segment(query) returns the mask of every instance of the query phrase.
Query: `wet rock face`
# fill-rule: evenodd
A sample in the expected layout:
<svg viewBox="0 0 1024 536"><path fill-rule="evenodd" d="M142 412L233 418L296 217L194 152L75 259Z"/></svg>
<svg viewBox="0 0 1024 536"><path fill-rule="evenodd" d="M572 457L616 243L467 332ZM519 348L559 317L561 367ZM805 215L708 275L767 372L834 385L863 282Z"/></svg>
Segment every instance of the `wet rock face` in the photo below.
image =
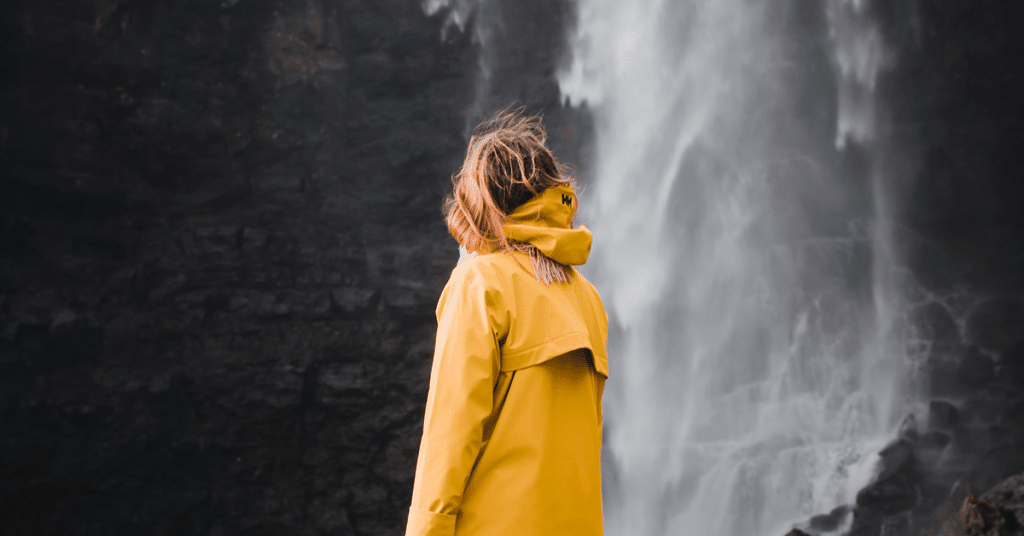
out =
<svg viewBox="0 0 1024 536"><path fill-rule="evenodd" d="M997 337L986 338L967 332L963 338L951 337L958 344L934 347L932 356L945 367L940 371L932 370L930 386L935 397L929 401L922 428L912 413L904 422L897 439L879 453L878 473L873 482L858 492L849 532L851 536L942 534L1024 535L1024 525L1018 525L1013 508L1019 508L1019 498L1014 493L1021 482L1020 475L983 494L1008 476L1024 470L1024 412L1020 411L1024 397L1024 384L1013 372L1015 346L1005 341L1016 333L1006 330ZM967 307L958 324L979 325L984 323L972 316L976 310L989 315L987 306ZM988 320L999 325L1003 317ZM815 529L813 517L807 526Z"/></svg>
<svg viewBox="0 0 1024 536"><path fill-rule="evenodd" d="M979 497L969 496L964 499L958 510L950 515L940 524L925 532L929 536L1018 536L1024 534L1024 473L1009 478Z"/></svg>
<svg viewBox="0 0 1024 536"><path fill-rule="evenodd" d="M918 277L933 287L967 283L990 292L1020 292L1024 286L1024 257L1020 229L1024 228L1024 217L1018 207L1024 197L1024 183L1006 180L1018 165L1024 132L1018 96L1024 88L1024 75L1005 66L1020 62L1022 39L1012 21L1024 16L1024 5L985 0L968 5L932 0L884 3L898 17L899 6L913 6L919 31L904 33L894 88L901 96L898 107L901 120L917 122L915 129L920 149L920 165L907 208L907 223L922 235L908 243L908 255Z"/></svg>
<svg viewBox="0 0 1024 536"><path fill-rule="evenodd" d="M5 179L0 187L0 457L0 497L8 534L397 534L405 522L434 332L433 305L458 255L438 215L449 177L463 150L464 103L472 99L476 51L461 33L440 41L441 17L427 18L416 1L106 1L84 2L6 3L3 11L5 64L2 136Z"/></svg>
<svg viewBox="0 0 1024 536"><path fill-rule="evenodd" d="M475 100L479 54L469 35L450 30L442 40L443 13L427 18L418 2L403 0L204 0L197 2L103 0L87 2L6 3L3 9L5 68L0 140L5 178L0 190L0 452L0 495L8 534L202 534L206 535L397 534L403 531L418 446L434 336L433 306L459 255L440 218L440 205L465 150L467 106ZM516 98L533 109L550 104L550 90L540 97L524 93L532 86L550 88L558 36L550 35L545 50L502 72L526 84ZM564 4L527 2L516 23L547 30L563 27ZM585 130L559 118L571 113L551 108L546 115L552 132L577 129L577 145Z"/></svg>

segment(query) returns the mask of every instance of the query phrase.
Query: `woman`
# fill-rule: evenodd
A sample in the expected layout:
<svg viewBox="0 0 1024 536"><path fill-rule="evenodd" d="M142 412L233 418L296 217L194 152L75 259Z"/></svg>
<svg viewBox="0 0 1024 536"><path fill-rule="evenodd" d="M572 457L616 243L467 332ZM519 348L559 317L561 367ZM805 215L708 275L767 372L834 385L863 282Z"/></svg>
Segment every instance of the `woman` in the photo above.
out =
<svg viewBox="0 0 1024 536"><path fill-rule="evenodd" d="M586 279L571 267L586 262L592 238L589 230L572 226L577 206L572 180L564 175L546 144L546 135L538 118L503 112L480 126L472 137L462 169L453 178L454 190L443 206L448 229L466 253L452 273L437 306L438 331L406 536L463 535L602 535L600 461L603 386L607 375L607 317L598 293Z"/></svg>

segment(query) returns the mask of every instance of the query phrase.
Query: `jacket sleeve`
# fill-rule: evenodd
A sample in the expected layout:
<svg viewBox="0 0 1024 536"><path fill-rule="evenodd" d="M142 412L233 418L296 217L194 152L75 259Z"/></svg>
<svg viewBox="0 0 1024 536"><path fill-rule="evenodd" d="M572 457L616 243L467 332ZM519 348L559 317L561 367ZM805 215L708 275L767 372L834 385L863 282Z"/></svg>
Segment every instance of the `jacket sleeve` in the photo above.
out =
<svg viewBox="0 0 1024 536"><path fill-rule="evenodd" d="M437 312L438 327L425 412L423 432L417 462L406 536L450 536L454 534L455 522L467 483L483 443L483 425L492 412L494 384L500 370L499 342L507 332L501 294L488 286L481 276L460 266L454 272L439 301Z"/></svg>

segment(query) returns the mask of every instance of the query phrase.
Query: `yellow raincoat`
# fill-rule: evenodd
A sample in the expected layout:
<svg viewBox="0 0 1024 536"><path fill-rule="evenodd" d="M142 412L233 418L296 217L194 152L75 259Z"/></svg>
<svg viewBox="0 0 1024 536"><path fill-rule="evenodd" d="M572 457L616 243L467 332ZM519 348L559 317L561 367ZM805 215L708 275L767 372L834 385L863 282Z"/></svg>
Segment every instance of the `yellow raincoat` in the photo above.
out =
<svg viewBox="0 0 1024 536"><path fill-rule="evenodd" d="M576 271L570 283L542 284L534 276L529 257L521 253L490 253L473 258L456 266L437 306L438 330L406 536L598 536L603 534L600 463L603 388L607 375L607 316L596 289ZM564 264L584 264L593 238L587 228L570 229L577 198L568 187L549 188L514 211L504 229L510 239L530 242L549 257Z"/></svg>

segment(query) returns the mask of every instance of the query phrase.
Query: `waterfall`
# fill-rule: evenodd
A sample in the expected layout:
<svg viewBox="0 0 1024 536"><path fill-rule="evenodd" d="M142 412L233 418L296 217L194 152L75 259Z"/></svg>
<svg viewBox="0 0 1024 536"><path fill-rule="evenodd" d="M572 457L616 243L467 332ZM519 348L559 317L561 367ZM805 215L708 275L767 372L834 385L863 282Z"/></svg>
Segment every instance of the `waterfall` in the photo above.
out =
<svg viewBox="0 0 1024 536"><path fill-rule="evenodd" d="M500 53L494 43L494 33L502 24L496 0L423 0L421 5L426 15L436 15L443 12L445 17L440 37L444 41L454 29L460 32L467 32L467 26L471 24L468 30L479 51L477 62L478 74L473 102L469 106L465 115L467 121L465 130L468 137L477 122L490 113L511 103L496 103L491 95L494 89L495 66L500 62L496 56Z"/></svg>
<svg viewBox="0 0 1024 536"><path fill-rule="evenodd" d="M605 391L605 524L609 535L782 535L796 521L854 502L855 493L872 478L879 448L891 437L904 407L899 287L891 276L899 257L892 239L892 194L882 157L876 79L895 61L865 0L831 0L821 3L744 0L579 0L573 62L559 76L560 87L570 103L589 106L596 124L594 176L583 196L584 220L594 230L595 244L587 272L604 296L612 321L612 374Z"/></svg>
<svg viewBox="0 0 1024 536"><path fill-rule="evenodd" d="M854 503L856 493L876 475L879 449L893 437L900 417L913 407L907 388L903 311L894 220L899 190L893 175L894 154L877 88L880 76L895 65L895 56L867 0L828 0L824 2L746 0L576 0L577 22L570 36L572 59L557 77L565 101L589 109L595 125L594 160L583 180L580 221L593 229L596 243L584 272L600 290L612 321L610 337L611 376L606 386L603 460L606 533L611 536L701 534L721 536L780 536L809 517ZM488 48L491 32L499 26L497 0L425 0L424 9L431 14L447 9L446 32L474 20L471 31L480 49L480 81L468 117L480 117L500 55Z"/></svg>

